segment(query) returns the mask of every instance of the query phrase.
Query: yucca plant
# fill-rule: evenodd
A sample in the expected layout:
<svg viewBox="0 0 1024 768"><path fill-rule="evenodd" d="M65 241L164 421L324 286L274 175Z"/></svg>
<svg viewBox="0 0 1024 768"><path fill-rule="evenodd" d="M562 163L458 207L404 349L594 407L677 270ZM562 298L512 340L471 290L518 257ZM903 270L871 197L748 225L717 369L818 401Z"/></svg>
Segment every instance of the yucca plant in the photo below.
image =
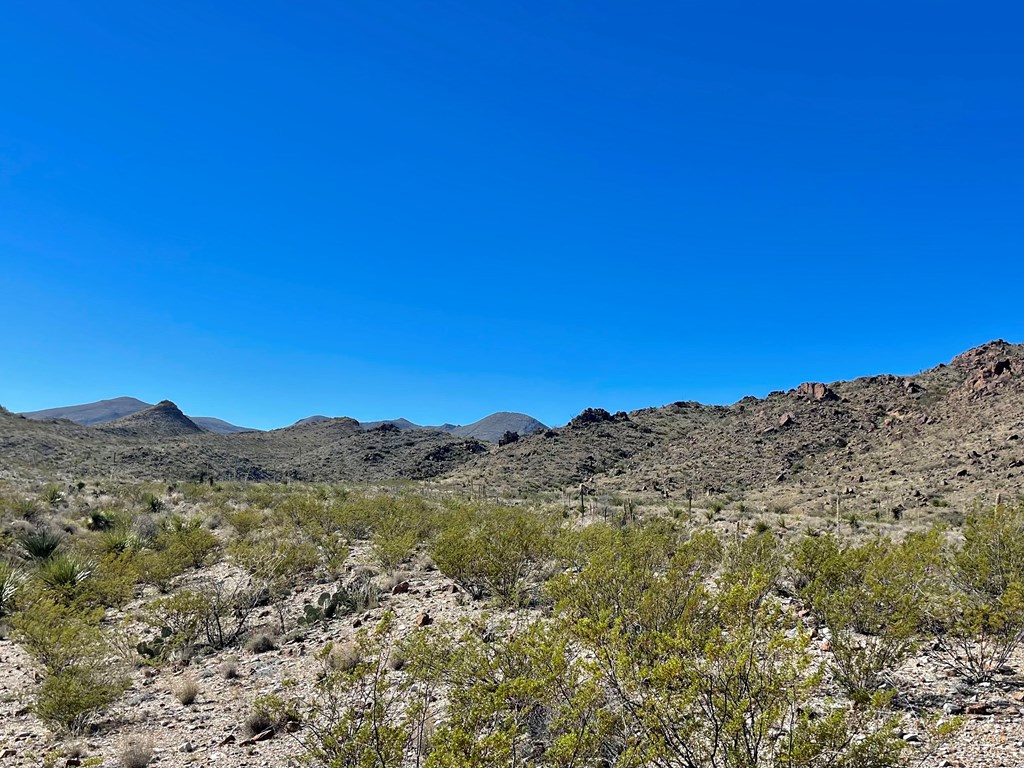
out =
<svg viewBox="0 0 1024 768"><path fill-rule="evenodd" d="M69 553L60 553L41 564L37 574L40 581L47 587L53 591L66 594L71 591L91 575L94 567L93 563Z"/></svg>
<svg viewBox="0 0 1024 768"><path fill-rule="evenodd" d="M88 526L91 530L98 531L104 531L115 527L117 521L113 513L107 510L99 510L92 513L89 518Z"/></svg>
<svg viewBox="0 0 1024 768"><path fill-rule="evenodd" d="M137 552L144 548L145 542L140 536L130 529L121 527L110 530L104 531L100 538L99 546L101 551L105 553L114 553Z"/></svg>
<svg viewBox="0 0 1024 768"><path fill-rule="evenodd" d="M0 560L0 618L12 612L15 598L22 584L25 580L25 575L23 571L13 564Z"/></svg>
<svg viewBox="0 0 1024 768"><path fill-rule="evenodd" d="M41 529L23 533L17 537L17 542L23 556L27 559L35 561L45 561L53 557L64 541L64 535L50 530Z"/></svg>

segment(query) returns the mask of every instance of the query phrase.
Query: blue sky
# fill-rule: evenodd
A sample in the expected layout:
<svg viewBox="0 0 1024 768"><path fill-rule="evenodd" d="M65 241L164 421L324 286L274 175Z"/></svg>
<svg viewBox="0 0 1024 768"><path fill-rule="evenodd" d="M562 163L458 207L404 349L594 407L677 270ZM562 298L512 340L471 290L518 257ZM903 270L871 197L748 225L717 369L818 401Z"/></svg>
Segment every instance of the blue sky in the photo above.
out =
<svg viewBox="0 0 1024 768"><path fill-rule="evenodd" d="M61 2L8 0L0 28L0 404L22 411L121 395L174 400L187 412L259 427L279 426L313 413L465 423L496 410L519 410L558 425L588 405L628 410L683 399L722 403L800 383L884 372L913 373L994 337L1024 342L1020 292L1024 269L1024 12L1017 3L941 2L462 2Z"/></svg>

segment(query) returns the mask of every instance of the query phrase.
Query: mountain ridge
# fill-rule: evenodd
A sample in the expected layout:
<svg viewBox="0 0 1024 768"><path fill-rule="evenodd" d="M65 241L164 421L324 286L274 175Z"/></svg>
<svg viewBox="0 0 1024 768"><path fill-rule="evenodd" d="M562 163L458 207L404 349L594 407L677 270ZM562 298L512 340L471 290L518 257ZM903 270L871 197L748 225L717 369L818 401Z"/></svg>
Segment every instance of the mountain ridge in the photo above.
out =
<svg viewBox="0 0 1024 768"><path fill-rule="evenodd" d="M501 446L439 430L405 429L383 424L370 429L349 418L330 419L270 431L220 435L189 430L187 434L148 436L138 428L81 426L67 421L36 421L0 413L0 454L12 472L19 468L69 477L110 474L151 479L299 480L308 482L429 480L449 494L517 498L536 492L581 493L590 499L635 498L666 505L684 505L696 495L761 509L808 509L824 515L837 504L853 516L893 514L984 499L993 503L997 494L1008 500L1024 495L1024 346L995 341L972 349L912 376L882 374L829 383L811 381L761 397L748 396L727 407L683 401L624 413L587 408L562 427L540 429Z"/></svg>

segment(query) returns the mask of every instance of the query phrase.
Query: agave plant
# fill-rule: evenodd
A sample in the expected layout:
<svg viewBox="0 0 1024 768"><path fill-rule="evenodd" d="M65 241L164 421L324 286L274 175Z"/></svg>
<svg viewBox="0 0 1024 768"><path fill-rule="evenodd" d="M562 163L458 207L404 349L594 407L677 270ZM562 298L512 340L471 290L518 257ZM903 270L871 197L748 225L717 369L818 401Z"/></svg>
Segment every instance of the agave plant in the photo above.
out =
<svg viewBox="0 0 1024 768"><path fill-rule="evenodd" d="M64 541L64 535L48 530L40 529L23 533L17 537L17 543L26 559L37 561L45 561L53 557Z"/></svg>
<svg viewBox="0 0 1024 768"><path fill-rule="evenodd" d="M25 573L15 566L5 561L0 561L0 618L11 613L16 595L25 579Z"/></svg>
<svg viewBox="0 0 1024 768"><path fill-rule="evenodd" d="M61 553L52 557L41 565L37 573L39 580L46 586L52 590L65 593L70 591L91 575L94 567L93 563L69 553Z"/></svg>

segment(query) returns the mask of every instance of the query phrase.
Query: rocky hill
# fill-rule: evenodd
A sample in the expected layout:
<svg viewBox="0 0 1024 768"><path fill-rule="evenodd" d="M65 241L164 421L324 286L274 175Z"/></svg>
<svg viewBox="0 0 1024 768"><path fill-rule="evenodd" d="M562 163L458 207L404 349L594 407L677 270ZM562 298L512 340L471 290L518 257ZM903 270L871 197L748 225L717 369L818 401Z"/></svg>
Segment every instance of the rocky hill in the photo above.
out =
<svg viewBox="0 0 1024 768"><path fill-rule="evenodd" d="M201 434L204 430L191 420L172 402L166 400L149 407L100 426L99 428L114 434L150 439L154 439Z"/></svg>
<svg viewBox="0 0 1024 768"><path fill-rule="evenodd" d="M410 429L386 422L369 429L352 419L326 419L272 431L220 435L203 432L168 402L105 426L87 427L64 421L35 421L0 413L0 454L8 471L56 472L68 477L113 475L165 479L209 478L299 480L318 482L434 479L460 494L486 488L488 495L520 496L541 490L583 495L593 499L630 497L675 506L710 497L763 509L829 511L838 503L844 514L909 514L952 504L961 508L977 499L1014 498L1024 492L1024 347L999 341L980 346L928 371L912 376L882 375L835 383L807 382L792 389L719 407L685 401L623 414L588 408L561 429L520 430L521 439L499 447L484 441L494 434L463 438L456 430Z"/></svg>
<svg viewBox="0 0 1024 768"><path fill-rule="evenodd" d="M485 485L513 495L533 490L585 486L596 492L657 495L677 504L690 497L787 499L798 505L833 505L838 494L841 506L890 511L982 497L1016 497L1024 487L1024 346L996 341L964 353L950 362L913 376L882 375L829 384L811 382L761 398L748 397L730 406L707 406L689 401L617 415L594 409L584 411L563 428L543 430L471 461L452 478L461 486Z"/></svg>

